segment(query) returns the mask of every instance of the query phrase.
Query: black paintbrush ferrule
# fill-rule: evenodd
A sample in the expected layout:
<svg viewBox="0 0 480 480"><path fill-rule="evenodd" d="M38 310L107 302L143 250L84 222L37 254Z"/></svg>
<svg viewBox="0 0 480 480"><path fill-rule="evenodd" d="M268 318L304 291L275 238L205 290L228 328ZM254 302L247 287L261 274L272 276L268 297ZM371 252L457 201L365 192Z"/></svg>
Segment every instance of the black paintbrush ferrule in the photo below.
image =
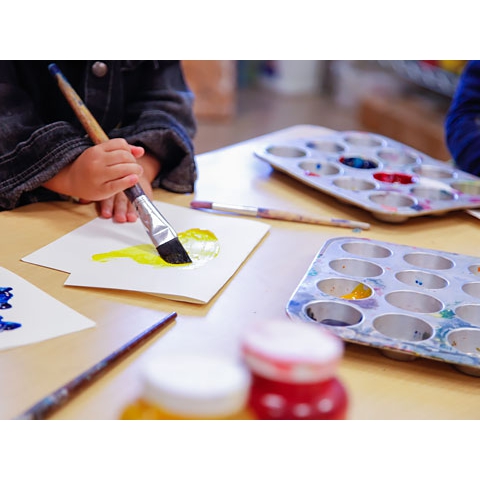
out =
<svg viewBox="0 0 480 480"><path fill-rule="evenodd" d="M143 190L139 185L135 186L125 190L125 194L135 207L140 218L146 230L160 257L170 264L180 264L193 262L179 240L175 231L172 227L146 195Z"/></svg>
<svg viewBox="0 0 480 480"><path fill-rule="evenodd" d="M125 190L124 191L124 192L131 203L134 203L135 199L145 194L141 186L137 183L136 185Z"/></svg>

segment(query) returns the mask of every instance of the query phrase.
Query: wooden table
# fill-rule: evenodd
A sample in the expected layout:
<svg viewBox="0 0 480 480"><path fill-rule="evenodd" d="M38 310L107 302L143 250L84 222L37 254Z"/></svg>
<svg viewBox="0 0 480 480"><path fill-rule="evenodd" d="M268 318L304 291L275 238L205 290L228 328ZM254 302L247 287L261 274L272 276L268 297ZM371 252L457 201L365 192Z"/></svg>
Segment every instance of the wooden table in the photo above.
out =
<svg viewBox="0 0 480 480"><path fill-rule="evenodd" d="M161 299L150 295L130 292L63 286L68 274L22 262L21 258L96 217L93 206L62 202L36 204L0 213L2 237L2 266L19 275L67 305L96 322L96 327L40 343L0 352L0 419L12 418L88 368L168 313L175 311L178 315L175 323L82 393L52 417L58 419L116 419L124 405L139 394L139 372L142 362L158 353L189 350L195 352L215 351L236 355L239 336L246 322L269 317L286 317L285 309L287 302L317 252L328 238L347 235L478 256L480 241L480 225L476 219L464 212L412 219L400 224L383 223L361 209L342 203L279 172L252 154L254 144L281 136L316 135L327 132L322 127L298 126L198 156L197 160L199 173L195 195L179 195L159 190L155 191L155 199L187 207L193 198L228 203L258 205L332 217L354 219L371 223L370 231L358 232L348 229L275 221L269 221L271 230L232 278L207 305L197 305ZM349 419L480 419L480 378L461 373L448 364L422 359L411 362L402 362L385 357L376 349L347 343L339 374L349 391L351 401Z"/></svg>

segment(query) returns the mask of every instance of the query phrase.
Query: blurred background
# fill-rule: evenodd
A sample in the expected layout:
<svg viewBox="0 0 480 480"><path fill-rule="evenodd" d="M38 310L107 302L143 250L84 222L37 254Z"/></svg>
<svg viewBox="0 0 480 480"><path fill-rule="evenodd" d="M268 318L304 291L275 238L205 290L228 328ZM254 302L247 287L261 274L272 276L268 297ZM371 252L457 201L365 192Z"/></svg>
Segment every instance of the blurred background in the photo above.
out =
<svg viewBox="0 0 480 480"><path fill-rule="evenodd" d="M186 79L196 96L194 107L198 122L198 132L195 142L197 154L206 152L297 124L314 124L338 130L358 129L383 134L413 147L439 160L449 160L450 155L445 144L443 123L460 74L466 62L461 60L401 60L383 61L361 60L184 60L183 65Z"/></svg>

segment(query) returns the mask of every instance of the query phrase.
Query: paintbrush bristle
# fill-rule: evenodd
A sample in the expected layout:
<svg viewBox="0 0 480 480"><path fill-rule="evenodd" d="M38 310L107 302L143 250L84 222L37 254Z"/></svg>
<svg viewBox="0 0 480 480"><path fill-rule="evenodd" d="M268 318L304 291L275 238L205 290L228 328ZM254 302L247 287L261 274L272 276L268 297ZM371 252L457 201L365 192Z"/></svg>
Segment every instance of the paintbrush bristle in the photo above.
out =
<svg viewBox="0 0 480 480"><path fill-rule="evenodd" d="M157 246L157 251L161 258L168 263L173 264L178 264L193 263L185 249L177 237Z"/></svg>

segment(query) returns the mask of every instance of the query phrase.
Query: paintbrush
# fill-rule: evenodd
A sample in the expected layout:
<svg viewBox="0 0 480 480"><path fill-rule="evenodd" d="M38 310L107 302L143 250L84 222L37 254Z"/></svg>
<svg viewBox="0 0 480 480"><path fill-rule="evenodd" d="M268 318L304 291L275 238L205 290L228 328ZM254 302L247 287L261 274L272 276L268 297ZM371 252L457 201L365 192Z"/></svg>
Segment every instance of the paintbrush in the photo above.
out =
<svg viewBox="0 0 480 480"><path fill-rule="evenodd" d="M315 217L303 215L286 211L268 208L238 205L229 205L220 203L205 201L192 201L190 204L191 207L197 209L205 209L250 216L262 218L313 224L320 225L324 225L347 228L353 228L370 229L370 223L336 218L320 217Z"/></svg>
<svg viewBox="0 0 480 480"><path fill-rule="evenodd" d="M160 257L170 264L180 264L192 262L188 254L179 240L176 232L147 196L139 184L136 185L124 191L130 202L134 205L141 220L146 230ZM97 144L103 143L109 139L106 134L73 88L64 76L56 64L50 64L48 68L53 77L57 80L58 86L84 128L93 142Z"/></svg>
<svg viewBox="0 0 480 480"><path fill-rule="evenodd" d="M176 312L172 312L160 321L150 327L89 369L44 398L20 415L14 420L40 420L45 419L55 412L90 385L98 378L116 365L131 352L141 346L157 332L161 330L174 321L177 315Z"/></svg>

